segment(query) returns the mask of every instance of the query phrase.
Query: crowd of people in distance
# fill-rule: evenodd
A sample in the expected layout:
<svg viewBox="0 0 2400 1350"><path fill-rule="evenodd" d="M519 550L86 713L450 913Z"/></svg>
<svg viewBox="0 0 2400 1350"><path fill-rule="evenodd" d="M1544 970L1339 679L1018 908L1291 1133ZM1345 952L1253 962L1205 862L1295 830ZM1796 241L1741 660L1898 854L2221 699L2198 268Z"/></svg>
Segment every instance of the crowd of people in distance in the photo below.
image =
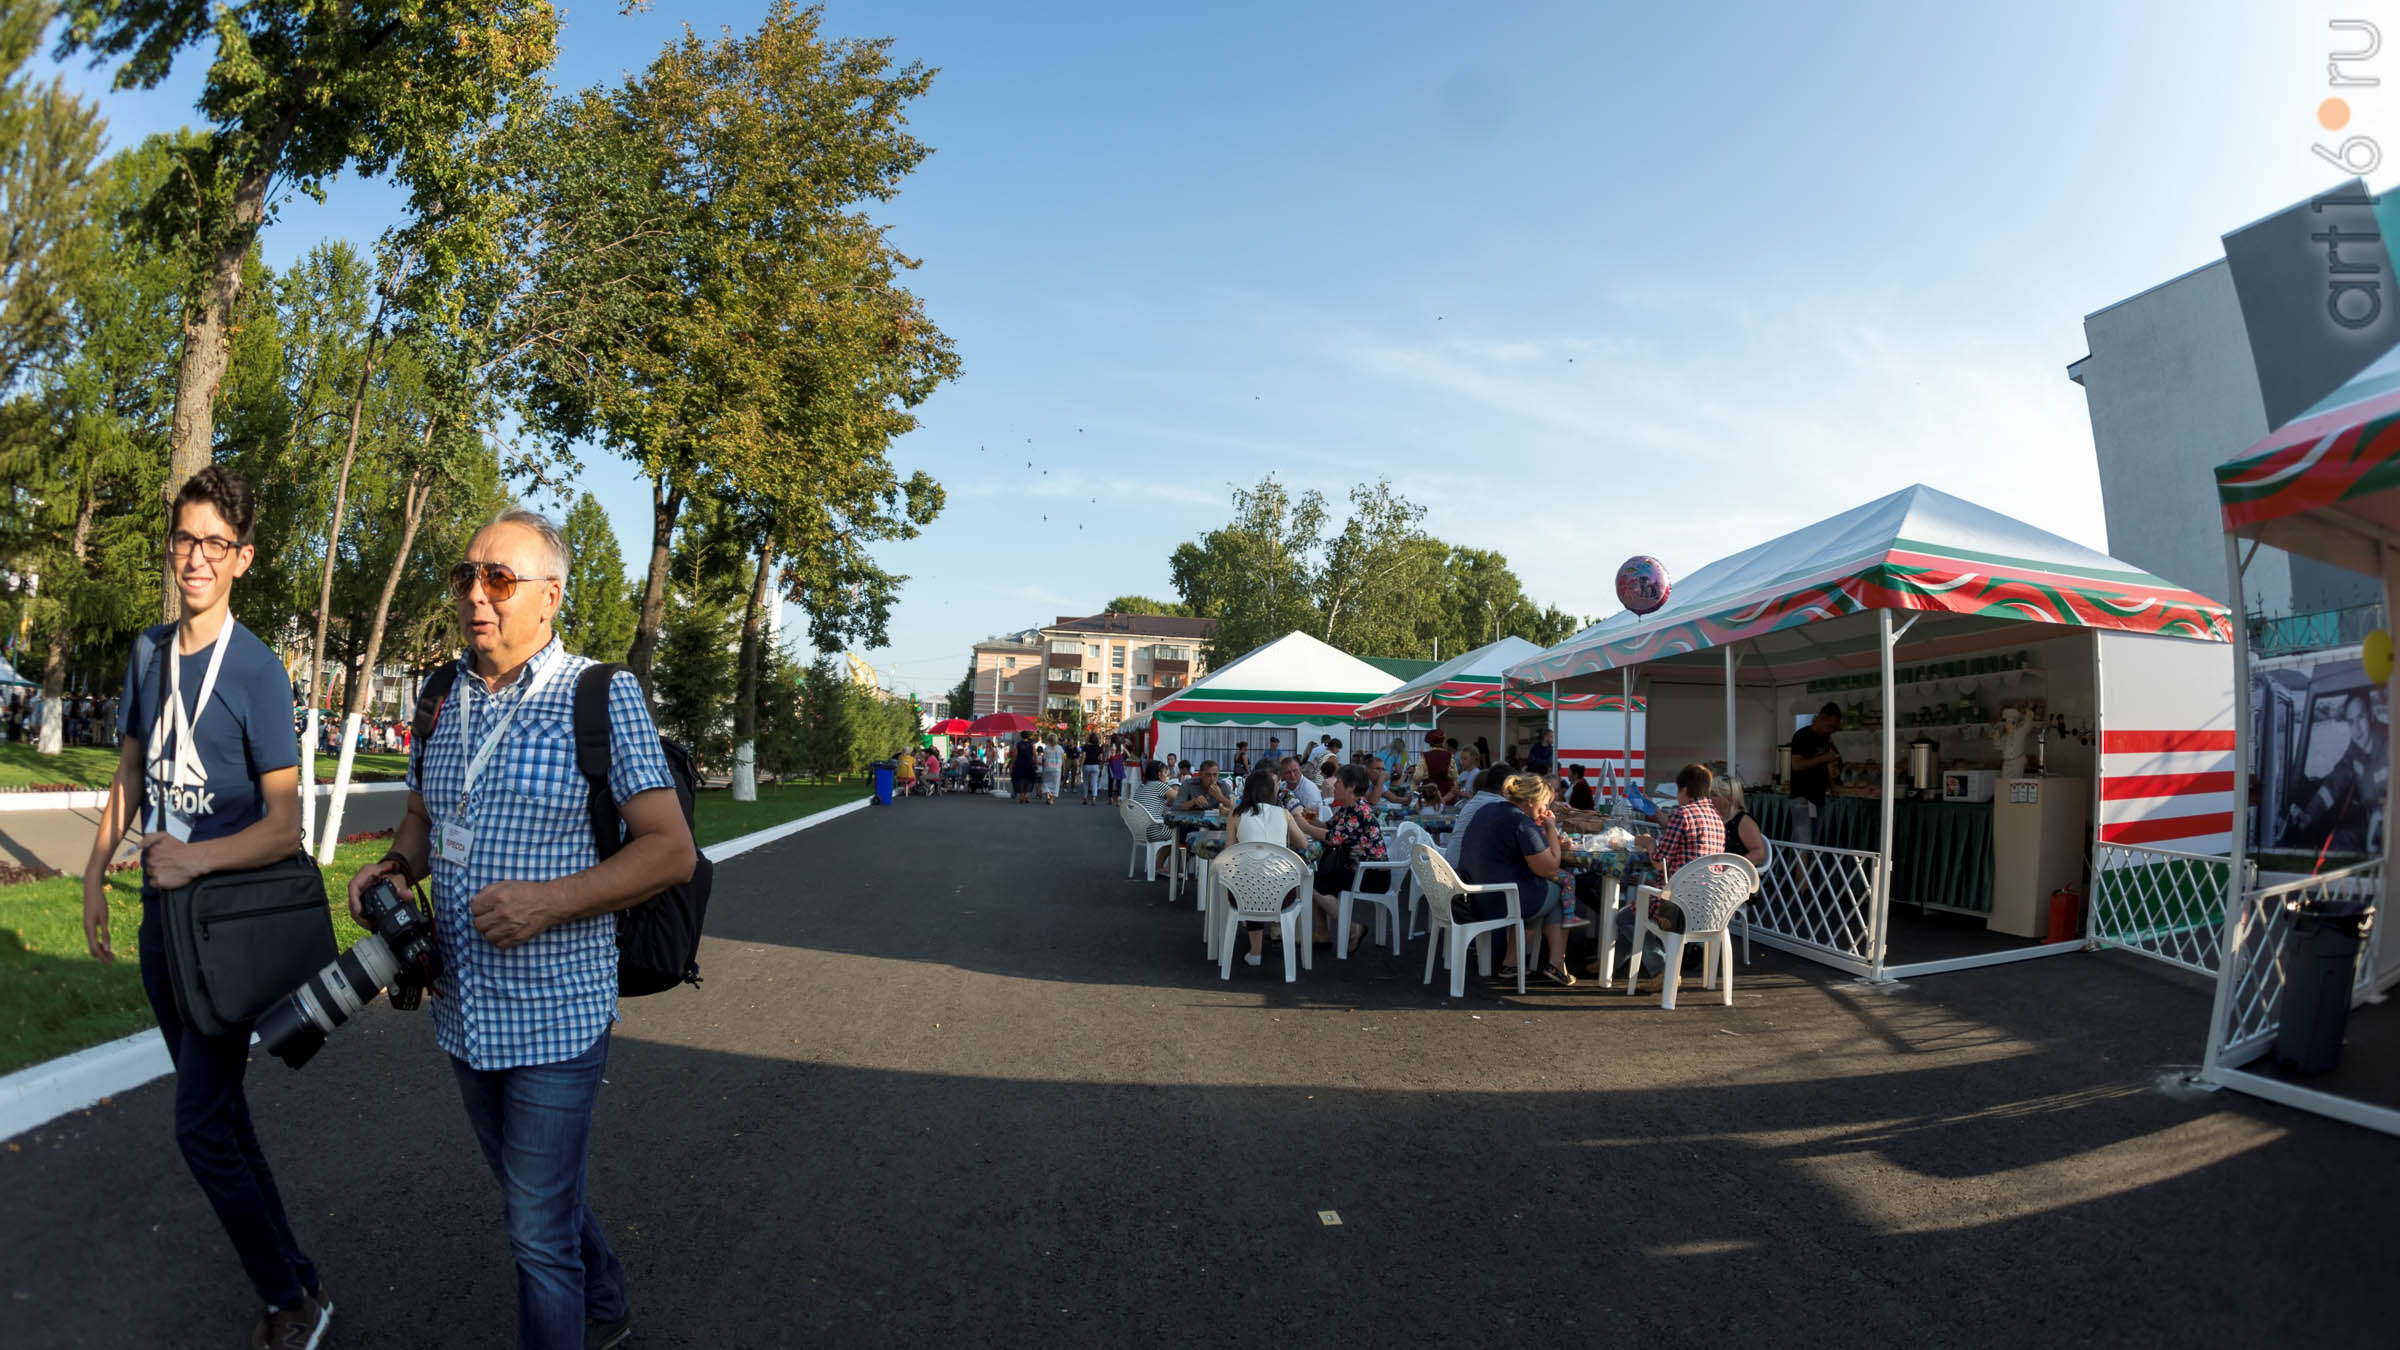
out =
<svg viewBox="0 0 2400 1350"><path fill-rule="evenodd" d="M112 747L118 746L119 697L70 692L59 699L62 743L67 746ZM38 688L20 686L7 689L5 700L0 700L0 737L11 743L33 743L39 739L47 702Z"/></svg>

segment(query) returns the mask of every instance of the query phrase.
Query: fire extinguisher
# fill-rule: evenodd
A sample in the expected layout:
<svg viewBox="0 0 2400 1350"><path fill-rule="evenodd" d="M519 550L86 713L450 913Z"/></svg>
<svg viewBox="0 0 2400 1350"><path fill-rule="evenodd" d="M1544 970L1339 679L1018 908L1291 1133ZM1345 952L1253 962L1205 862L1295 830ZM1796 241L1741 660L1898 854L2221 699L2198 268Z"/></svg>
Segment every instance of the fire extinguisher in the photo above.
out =
<svg viewBox="0 0 2400 1350"><path fill-rule="evenodd" d="M2081 898L2073 886L2069 885L2054 890L2050 899L2046 942L2054 943L2073 941L2080 936L2082 913Z"/></svg>

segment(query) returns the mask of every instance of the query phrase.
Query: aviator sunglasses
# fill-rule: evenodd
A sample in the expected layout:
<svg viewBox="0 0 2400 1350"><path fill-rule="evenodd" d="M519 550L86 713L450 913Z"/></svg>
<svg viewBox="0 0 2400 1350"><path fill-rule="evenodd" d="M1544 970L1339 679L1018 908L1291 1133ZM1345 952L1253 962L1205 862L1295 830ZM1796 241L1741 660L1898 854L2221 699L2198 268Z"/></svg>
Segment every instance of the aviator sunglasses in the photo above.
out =
<svg viewBox="0 0 2400 1350"><path fill-rule="evenodd" d="M521 582L558 580L558 578L543 576L520 576L505 564L467 561L454 565L449 574L449 586L454 598L465 599L480 576L487 598L496 603L509 600Z"/></svg>

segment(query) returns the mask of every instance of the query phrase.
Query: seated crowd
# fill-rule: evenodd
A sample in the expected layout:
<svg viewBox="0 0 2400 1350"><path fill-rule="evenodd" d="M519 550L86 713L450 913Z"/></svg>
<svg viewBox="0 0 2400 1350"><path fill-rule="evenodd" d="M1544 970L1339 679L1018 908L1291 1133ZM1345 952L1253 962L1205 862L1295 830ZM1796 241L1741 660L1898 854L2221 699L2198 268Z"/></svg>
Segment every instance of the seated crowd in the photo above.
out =
<svg viewBox="0 0 2400 1350"><path fill-rule="evenodd" d="M1146 837L1162 842L1176 835L1164 818L1171 812L1221 812L1231 843L1268 842L1305 854L1311 842L1324 846L1314 872L1312 941L1330 943L1344 890L1383 891L1392 885L1390 871L1356 872L1357 863L1387 861L1387 841L1376 814L1381 808L1455 812L1439 852L1468 884L1508 883L1516 886L1521 926L1511 931L1507 961L1495 975L1512 982L1526 959L1527 929L1539 932L1540 963L1528 972L1563 987L1578 983L1568 966L1568 917L1580 881L1569 866L1567 834L1605 829L1592 782L1579 764L1560 777L1546 772L1556 762L1543 737L1529 754L1512 751L1495 765L1481 739L1469 747L1450 739L1426 750L1414 781L1396 781L1386 756L1360 750L1343 763L1335 741L1321 760L1286 754L1251 761L1246 743L1237 746L1236 762L1246 767L1238 799L1230 794L1213 759L1192 766L1171 756L1143 764L1133 800L1154 818ZM1652 813L1658 832L1638 838L1662 887L1682 866L1702 856L1728 851L1763 865L1768 855L1767 839L1745 806L1742 786L1691 763L1676 776L1676 800ZM1508 901L1499 893L1481 892L1463 898L1462 922L1505 918ZM1662 932L1681 931L1682 918L1668 892L1651 901L1650 922ZM1245 964L1260 965L1269 925L1249 926ZM1631 955L1632 911L1617 914L1622 947ZM1348 946L1357 948L1365 925L1353 923ZM1655 973L1662 954L1646 954L1646 969ZM1600 974L1596 959L1585 971Z"/></svg>

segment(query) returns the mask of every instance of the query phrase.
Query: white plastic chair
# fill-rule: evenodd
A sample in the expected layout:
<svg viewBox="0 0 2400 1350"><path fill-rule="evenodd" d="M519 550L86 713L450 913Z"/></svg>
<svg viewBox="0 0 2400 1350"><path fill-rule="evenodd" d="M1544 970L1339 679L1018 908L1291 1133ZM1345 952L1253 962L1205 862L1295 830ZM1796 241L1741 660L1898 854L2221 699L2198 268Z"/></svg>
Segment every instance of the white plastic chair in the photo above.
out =
<svg viewBox="0 0 2400 1350"><path fill-rule="evenodd" d="M1762 829L1760 834L1768 856L1755 866L1761 881L1753 894L1763 891L1764 878L1772 873L1776 850L1775 841L1766 835ZM1751 922L1745 910L1736 915L1742 927L1742 960L1744 965L1751 964Z"/></svg>
<svg viewBox="0 0 2400 1350"><path fill-rule="evenodd" d="M1346 959L1354 905L1363 904L1375 907L1376 932L1369 937L1380 941L1388 921L1392 953L1399 955L1404 941L1403 916L1413 910L1413 904L1407 900L1410 884L1410 857L1415 846L1428 840L1423 830L1413 823L1402 823L1387 836L1387 861L1357 863L1351 887L1340 892L1335 939L1337 959ZM1385 892L1364 891L1364 879L1370 871L1384 873L1392 877Z"/></svg>
<svg viewBox="0 0 2400 1350"><path fill-rule="evenodd" d="M1296 981L1295 960L1313 970L1311 943L1304 925L1313 909L1312 873L1303 860L1288 848L1275 844L1256 842L1229 845L1214 859L1210 871L1210 884L1222 890L1227 900L1217 945L1221 979L1229 979L1237 940L1242 922L1276 923L1281 929L1286 983Z"/></svg>
<svg viewBox="0 0 2400 1350"><path fill-rule="evenodd" d="M1128 880L1147 860L1147 880L1158 881L1157 863L1162 853L1174 847L1171 840L1151 840L1148 836L1149 829L1164 823L1140 804L1128 798L1119 800L1116 804L1121 821L1129 831L1133 841L1132 859L1129 863Z"/></svg>
<svg viewBox="0 0 2400 1350"><path fill-rule="evenodd" d="M1437 957L1446 952L1451 975L1450 996L1457 999L1464 995L1465 959L1468 943L1474 942L1482 974L1488 977L1491 967L1490 938L1493 933L1522 926L1521 902L1515 883L1491 883L1472 885L1463 882L1447 860L1429 844L1418 844L1411 852L1411 872L1428 909L1429 929L1424 983L1432 983ZM1451 903L1455 897L1481 893L1506 893L1507 917L1495 920L1463 922L1453 919ZM1516 973L1518 993L1525 993L1525 961L1521 954Z"/></svg>
<svg viewBox="0 0 2400 1350"><path fill-rule="evenodd" d="M1660 936L1667 950L1662 985L1662 1009L1673 1010L1680 980L1684 943L1694 938L1702 943L1704 988L1713 988L1722 977L1724 1005L1732 1006L1732 948L1729 927L1734 914L1759 886L1756 867L1739 855L1720 853L1697 858L1676 871L1665 889L1644 885L1634 889L1635 921L1632 962L1628 974L1628 996L1639 996L1640 957L1650 935ZM1683 914L1683 932L1666 932L1655 927L1649 919L1648 902L1654 895L1671 899Z"/></svg>

